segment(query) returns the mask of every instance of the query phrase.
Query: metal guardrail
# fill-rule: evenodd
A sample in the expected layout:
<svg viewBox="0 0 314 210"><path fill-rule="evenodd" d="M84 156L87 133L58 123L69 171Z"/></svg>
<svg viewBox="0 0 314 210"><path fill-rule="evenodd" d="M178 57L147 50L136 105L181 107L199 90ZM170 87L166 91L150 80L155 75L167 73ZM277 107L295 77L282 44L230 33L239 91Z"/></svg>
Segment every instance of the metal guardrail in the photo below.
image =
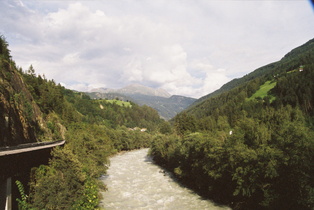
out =
<svg viewBox="0 0 314 210"><path fill-rule="evenodd" d="M2 147L0 149L0 156L3 156L16 154L38 150L50 148L52 147L64 145L65 141L66 140L59 140L61 141L49 142L40 142L24 144L16 145L18 146Z"/></svg>

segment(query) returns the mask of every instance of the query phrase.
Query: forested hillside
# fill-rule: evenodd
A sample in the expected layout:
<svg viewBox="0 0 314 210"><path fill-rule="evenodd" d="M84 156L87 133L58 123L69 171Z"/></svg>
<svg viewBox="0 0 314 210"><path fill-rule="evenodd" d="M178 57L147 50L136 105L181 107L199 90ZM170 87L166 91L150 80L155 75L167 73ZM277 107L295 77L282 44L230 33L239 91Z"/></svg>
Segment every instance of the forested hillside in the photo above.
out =
<svg viewBox="0 0 314 210"><path fill-rule="evenodd" d="M241 78L234 79L224 85L219 89L201 98L194 103L196 105L207 99L228 91L242 84L246 83L255 79L259 77L268 76L266 75L272 76L278 74L297 68L301 65L307 63L311 63L313 60L313 51L314 39L311 39L306 43L301 46L294 49L290 52L285 55L281 60L261 67L246 75Z"/></svg>
<svg viewBox="0 0 314 210"><path fill-rule="evenodd" d="M28 196L19 200L20 209L95 209L99 203L99 190L105 187L97 179L105 173L108 166L108 157L120 151L148 147L152 139L152 135L159 129L159 125L162 121L155 110L147 106L140 106L133 103L129 106L122 106L117 103L112 103L101 100L92 100L86 94L69 90L51 80L46 79L44 75L37 75L32 65L26 70L17 67L10 55L8 44L3 36L0 36L0 47L0 125L1 133L0 146L8 146L28 142L66 139L66 145L62 148L58 148L53 151L49 165L43 165L32 170L30 188L26 192ZM135 127L144 128L145 132L141 132L140 129L130 129Z"/></svg>
<svg viewBox="0 0 314 210"><path fill-rule="evenodd" d="M212 199L217 202L228 205L235 209L314 209L314 71L314 39L304 45L291 51L281 61L267 65L242 78L232 82L223 87L220 92L203 99L186 111L179 114L173 120L175 131L172 135L158 135L153 141L150 151L155 161L174 173L183 183L194 189L204 196Z"/></svg>

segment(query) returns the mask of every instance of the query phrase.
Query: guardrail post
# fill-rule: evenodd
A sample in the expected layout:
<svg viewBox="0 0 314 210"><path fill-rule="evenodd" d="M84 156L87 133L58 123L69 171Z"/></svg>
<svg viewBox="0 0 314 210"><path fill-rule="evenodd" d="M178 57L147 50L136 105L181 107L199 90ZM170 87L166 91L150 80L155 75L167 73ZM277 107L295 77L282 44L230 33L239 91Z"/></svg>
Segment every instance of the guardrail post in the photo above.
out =
<svg viewBox="0 0 314 210"><path fill-rule="evenodd" d="M6 199L5 210L12 210L12 179L10 176L8 179L7 177L6 184Z"/></svg>

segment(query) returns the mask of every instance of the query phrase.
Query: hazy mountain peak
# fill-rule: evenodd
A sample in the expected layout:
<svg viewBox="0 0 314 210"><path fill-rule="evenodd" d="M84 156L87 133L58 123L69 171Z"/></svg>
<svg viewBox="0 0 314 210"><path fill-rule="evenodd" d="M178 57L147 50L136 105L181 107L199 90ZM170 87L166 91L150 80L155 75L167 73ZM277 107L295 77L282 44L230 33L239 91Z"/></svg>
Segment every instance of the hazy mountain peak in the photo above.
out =
<svg viewBox="0 0 314 210"><path fill-rule="evenodd" d="M114 89L102 88L92 89L90 92L110 93L117 93L127 95L141 94L142 95L156 96L168 98L171 96L166 90L160 88L156 89L139 84L134 83L136 84L131 84L125 87L118 89Z"/></svg>
<svg viewBox="0 0 314 210"><path fill-rule="evenodd" d="M93 92L104 93L108 93L106 92L110 89L106 88L94 88L89 91L87 92Z"/></svg>
<svg viewBox="0 0 314 210"><path fill-rule="evenodd" d="M175 95L171 96L168 92L160 88L156 89L144 86L140 84L132 84L120 89L115 89L99 88L91 90L88 94L93 98L102 98L113 99L117 98L121 100L127 100L131 101L140 105L146 105L151 107L157 110L162 118L168 120L174 117L178 113L182 111L194 102L196 99L183 96Z"/></svg>
<svg viewBox="0 0 314 210"><path fill-rule="evenodd" d="M160 89L156 89L139 84L131 84L119 90L123 90L125 93L132 94L138 94L147 95L163 97L169 98L171 96L166 90L159 88Z"/></svg>

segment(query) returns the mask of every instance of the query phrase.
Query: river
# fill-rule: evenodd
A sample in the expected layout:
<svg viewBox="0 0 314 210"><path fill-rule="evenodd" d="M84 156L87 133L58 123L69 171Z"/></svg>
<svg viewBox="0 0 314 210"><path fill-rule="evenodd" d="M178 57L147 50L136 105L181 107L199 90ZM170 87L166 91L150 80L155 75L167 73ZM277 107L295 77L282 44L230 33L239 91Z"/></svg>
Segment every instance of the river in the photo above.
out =
<svg viewBox="0 0 314 210"><path fill-rule="evenodd" d="M102 177L102 181L107 185L108 191L102 193L103 199L100 204L100 207L108 210L113 209L181 209L179 210L188 209L207 209L211 210L222 209L229 209L229 208L217 206L209 200L205 200L190 190L178 184L166 173L158 166L153 163L150 157L147 156L148 149L142 149L116 155L110 159L110 166L107 172L108 175Z"/></svg>

